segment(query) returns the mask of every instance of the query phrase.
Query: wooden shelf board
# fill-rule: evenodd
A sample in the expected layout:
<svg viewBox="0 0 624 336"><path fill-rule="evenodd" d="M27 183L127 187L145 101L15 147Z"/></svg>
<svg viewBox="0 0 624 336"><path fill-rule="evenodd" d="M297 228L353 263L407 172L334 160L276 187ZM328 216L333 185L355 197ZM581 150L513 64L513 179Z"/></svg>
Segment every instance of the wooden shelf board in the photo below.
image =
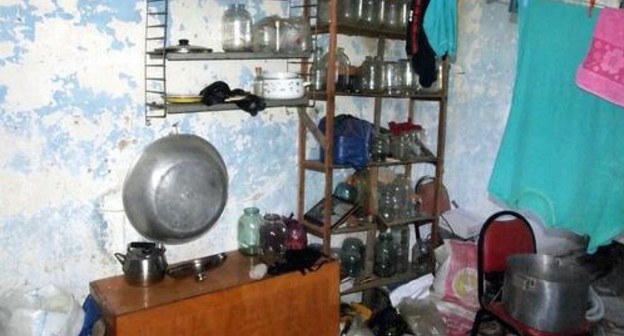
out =
<svg viewBox="0 0 624 336"><path fill-rule="evenodd" d="M373 27L369 28L358 24L348 23L342 23L338 22L338 34L353 36L361 36L375 38L383 37L387 39L400 40L406 40L406 33L403 31L394 31L385 29L382 27ZM311 28L311 33L324 34L329 33L329 24L321 24Z"/></svg>
<svg viewBox="0 0 624 336"><path fill-rule="evenodd" d="M335 96L363 97L380 98L411 99L425 101L442 101L443 96L441 91L418 91L411 94L398 94L376 93L352 92L335 92ZM311 100L315 100L324 101L328 99L328 94L324 91L312 91L307 94Z"/></svg>

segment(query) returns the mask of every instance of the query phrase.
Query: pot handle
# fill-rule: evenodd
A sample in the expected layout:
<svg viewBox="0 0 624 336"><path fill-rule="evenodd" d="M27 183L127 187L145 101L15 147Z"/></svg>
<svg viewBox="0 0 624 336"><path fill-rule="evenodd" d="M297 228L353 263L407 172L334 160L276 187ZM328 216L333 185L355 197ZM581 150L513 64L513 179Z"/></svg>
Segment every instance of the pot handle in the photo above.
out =
<svg viewBox="0 0 624 336"><path fill-rule="evenodd" d="M114 255L119 262L120 262L123 266L126 260L126 256L124 254L118 253L114 253Z"/></svg>
<svg viewBox="0 0 624 336"><path fill-rule="evenodd" d="M599 321L604 316L605 310L604 305L601 299L597 294L591 285L589 287L589 297L591 304L590 308L587 311L585 316L588 321L593 323Z"/></svg>

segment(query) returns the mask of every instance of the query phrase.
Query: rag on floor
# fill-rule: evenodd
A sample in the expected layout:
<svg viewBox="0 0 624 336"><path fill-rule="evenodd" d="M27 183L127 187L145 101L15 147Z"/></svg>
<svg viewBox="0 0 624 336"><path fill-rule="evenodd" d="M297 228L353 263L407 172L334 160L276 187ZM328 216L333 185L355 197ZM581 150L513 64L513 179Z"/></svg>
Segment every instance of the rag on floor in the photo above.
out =
<svg viewBox="0 0 624 336"><path fill-rule="evenodd" d="M524 210L540 216L546 226L566 229L581 235L587 235L590 239L587 249L591 253L624 230L624 157L621 152L624 147L624 109L579 88L575 83L575 73L585 54L591 39L598 15L587 17L587 7L551 0L532 0L519 10L519 38L516 79L510 114L489 183L488 190L492 197L512 209Z"/></svg>

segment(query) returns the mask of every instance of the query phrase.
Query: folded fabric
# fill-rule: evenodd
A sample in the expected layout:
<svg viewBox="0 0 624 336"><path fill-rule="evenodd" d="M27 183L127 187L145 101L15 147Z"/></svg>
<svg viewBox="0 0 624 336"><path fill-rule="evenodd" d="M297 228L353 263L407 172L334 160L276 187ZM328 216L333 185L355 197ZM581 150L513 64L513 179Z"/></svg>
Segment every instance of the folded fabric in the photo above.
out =
<svg viewBox="0 0 624 336"><path fill-rule="evenodd" d="M624 106L624 10L606 8L601 10L599 16L589 51L584 61L579 68L577 72L576 82L581 88L617 105Z"/></svg>

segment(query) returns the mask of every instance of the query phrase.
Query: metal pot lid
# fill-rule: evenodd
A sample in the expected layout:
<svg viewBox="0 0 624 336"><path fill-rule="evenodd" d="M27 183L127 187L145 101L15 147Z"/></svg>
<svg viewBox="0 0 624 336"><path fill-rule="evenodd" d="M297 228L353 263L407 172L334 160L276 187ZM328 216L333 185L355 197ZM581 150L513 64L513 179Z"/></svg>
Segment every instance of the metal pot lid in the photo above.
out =
<svg viewBox="0 0 624 336"><path fill-rule="evenodd" d="M164 51L168 53L208 53L212 52L212 49L200 46L196 46L190 45L188 39L180 39L178 45L170 46L163 48L159 48L155 49L155 52L160 53Z"/></svg>
<svg viewBox="0 0 624 336"><path fill-rule="evenodd" d="M147 146L134 163L125 178L122 194L125 213L133 226L143 237L166 244L180 244L198 238L212 227L222 214L227 201L228 177L226 167L218 151L207 141L195 135L183 134L176 134L159 139Z"/></svg>

